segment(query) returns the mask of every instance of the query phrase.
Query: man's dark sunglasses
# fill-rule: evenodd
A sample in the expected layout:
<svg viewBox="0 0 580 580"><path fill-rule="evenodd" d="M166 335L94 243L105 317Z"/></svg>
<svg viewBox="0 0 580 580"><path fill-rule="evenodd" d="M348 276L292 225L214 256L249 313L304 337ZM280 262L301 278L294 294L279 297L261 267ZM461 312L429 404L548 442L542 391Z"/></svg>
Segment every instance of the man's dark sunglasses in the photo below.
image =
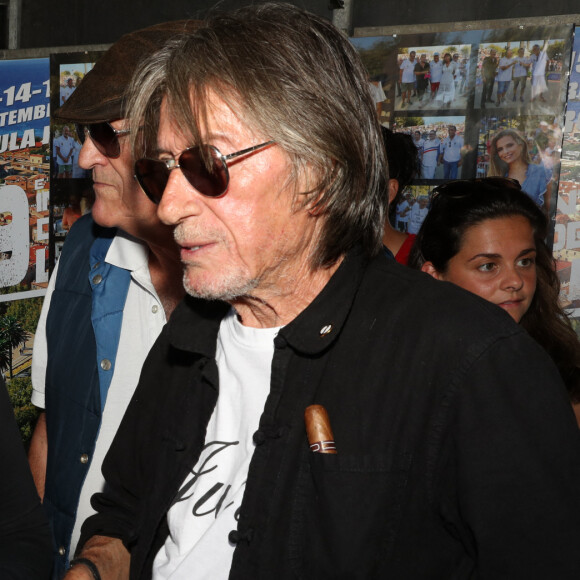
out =
<svg viewBox="0 0 580 580"><path fill-rule="evenodd" d="M137 160L134 167L135 177L141 187L150 200L156 204L160 202L167 184L171 169L180 168L187 181L201 194L208 197L220 197L226 193L229 183L229 172L227 162L234 158L249 154L271 145L274 141L268 141L261 144L226 155L224 155L214 146L205 144L189 148L182 152L177 159L173 158L159 160L144 158Z"/></svg>
<svg viewBox="0 0 580 580"><path fill-rule="evenodd" d="M76 124L77 134L82 144L84 144L87 135L89 136L99 152L109 158L117 159L120 155L121 149L119 137L129 134L131 130L118 130L113 128L110 123L105 122L82 125Z"/></svg>

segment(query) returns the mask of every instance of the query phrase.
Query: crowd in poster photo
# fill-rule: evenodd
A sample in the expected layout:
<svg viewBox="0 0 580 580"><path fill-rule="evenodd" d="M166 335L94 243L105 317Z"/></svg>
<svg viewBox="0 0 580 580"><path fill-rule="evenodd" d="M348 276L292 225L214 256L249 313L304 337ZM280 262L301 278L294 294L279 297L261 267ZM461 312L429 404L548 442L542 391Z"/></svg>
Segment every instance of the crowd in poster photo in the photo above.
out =
<svg viewBox="0 0 580 580"><path fill-rule="evenodd" d="M562 62L565 40L557 40L540 40L510 41L503 43L485 43L479 45L475 87L475 106L482 108L490 107L515 108L531 107L535 111L549 111L558 105L562 75Z"/></svg>
<svg viewBox="0 0 580 580"><path fill-rule="evenodd" d="M430 46L401 48L398 57L399 78L397 84L397 93L395 101L395 109L436 109L447 108L462 109L467 106L467 99L469 92L469 77L471 46L466 44L454 46Z"/></svg>

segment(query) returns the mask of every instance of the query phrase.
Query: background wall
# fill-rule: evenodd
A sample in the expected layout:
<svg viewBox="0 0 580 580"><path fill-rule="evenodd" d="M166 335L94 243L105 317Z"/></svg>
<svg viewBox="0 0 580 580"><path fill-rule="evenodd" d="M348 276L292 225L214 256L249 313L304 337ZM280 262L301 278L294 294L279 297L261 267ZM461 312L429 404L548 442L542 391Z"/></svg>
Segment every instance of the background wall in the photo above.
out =
<svg viewBox="0 0 580 580"><path fill-rule="evenodd" d="M124 33L159 22L175 19L203 17L215 5L228 9L251 3L252 0L168 0L125 0L121 3L117 0L53 0L47 3L36 0L12 0L20 3L20 49L112 43ZM352 8L352 28L468 21L571 14L578 12L578 3L571 0L516 0L510 3L503 0L447 0L443 3L412 0L403 3L392 0L344 0L345 5ZM291 3L300 5L324 17L333 18L333 6L341 4L340 0L291 0ZM7 0L0 0L0 6Z"/></svg>
<svg viewBox="0 0 580 580"><path fill-rule="evenodd" d="M218 5L226 10L253 3L249 0L225 0L221 2L214 0L126 0L101 0L97 2L86 0L53 0L49 2L40 2L36 0L22 0L21 19L21 37L20 48L34 48L50 46L62 46L109 43L116 41L122 34L160 22L186 18L202 18L213 7ZM329 0L305 0L301 2L295 2L324 17L332 19L332 11L329 7Z"/></svg>
<svg viewBox="0 0 580 580"><path fill-rule="evenodd" d="M447 23L454 22L534 17L577 13L579 8L578 2L570 0L516 0L509 2L502 0L447 0L443 2L426 2L418 0L410 0L406 2L396 2L392 0L353 0L353 10L352 15L354 27L367 27L401 25Z"/></svg>

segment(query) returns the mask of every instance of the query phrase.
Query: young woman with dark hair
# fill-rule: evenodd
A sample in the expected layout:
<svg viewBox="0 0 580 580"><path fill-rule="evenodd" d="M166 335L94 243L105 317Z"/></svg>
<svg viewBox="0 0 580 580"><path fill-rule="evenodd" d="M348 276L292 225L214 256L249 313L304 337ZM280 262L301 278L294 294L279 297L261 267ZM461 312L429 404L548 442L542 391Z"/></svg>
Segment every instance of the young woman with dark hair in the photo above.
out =
<svg viewBox="0 0 580 580"><path fill-rule="evenodd" d="M547 221L542 211L522 190L515 180L502 177L450 182L434 190L431 209L415 241L408 264L427 273L438 279L452 282L503 308L518 323L545 349L554 361L566 385L580 424L580 342L558 300L560 285L554 267L554 260L544 240L547 234Z"/></svg>

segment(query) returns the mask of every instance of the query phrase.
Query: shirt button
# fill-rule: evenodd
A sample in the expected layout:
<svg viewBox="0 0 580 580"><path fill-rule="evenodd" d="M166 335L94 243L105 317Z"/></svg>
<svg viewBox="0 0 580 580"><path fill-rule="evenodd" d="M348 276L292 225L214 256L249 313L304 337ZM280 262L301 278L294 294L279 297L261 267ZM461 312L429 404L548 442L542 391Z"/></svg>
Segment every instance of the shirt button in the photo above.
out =
<svg viewBox="0 0 580 580"><path fill-rule="evenodd" d="M112 366L111 361L107 359L103 359L100 364L101 368L106 371L110 370Z"/></svg>
<svg viewBox="0 0 580 580"><path fill-rule="evenodd" d="M80 462L83 464L87 464L89 460L89 458L88 454L82 454L80 457Z"/></svg>
<svg viewBox="0 0 580 580"><path fill-rule="evenodd" d="M95 269L99 267L100 263L101 262L97 262L93 265L93 269Z"/></svg>
<svg viewBox="0 0 580 580"><path fill-rule="evenodd" d="M155 314L159 311L159 306L157 305L153 305L151 309L152 313Z"/></svg>
<svg viewBox="0 0 580 580"><path fill-rule="evenodd" d="M228 537L229 542L233 544L237 544L238 543L240 539L240 535L238 531L237 530L233 530L229 532Z"/></svg>
<svg viewBox="0 0 580 580"><path fill-rule="evenodd" d="M64 546L60 546L58 549L58 552L60 556L65 556L66 552L66 550Z"/></svg>
<svg viewBox="0 0 580 580"><path fill-rule="evenodd" d="M98 274L93 277L92 282L96 285L100 284L101 283L103 278L102 277L100 274Z"/></svg>
<svg viewBox="0 0 580 580"><path fill-rule="evenodd" d="M253 442L258 446L263 444L266 440L266 436L264 432L260 430L257 430L253 435Z"/></svg>

